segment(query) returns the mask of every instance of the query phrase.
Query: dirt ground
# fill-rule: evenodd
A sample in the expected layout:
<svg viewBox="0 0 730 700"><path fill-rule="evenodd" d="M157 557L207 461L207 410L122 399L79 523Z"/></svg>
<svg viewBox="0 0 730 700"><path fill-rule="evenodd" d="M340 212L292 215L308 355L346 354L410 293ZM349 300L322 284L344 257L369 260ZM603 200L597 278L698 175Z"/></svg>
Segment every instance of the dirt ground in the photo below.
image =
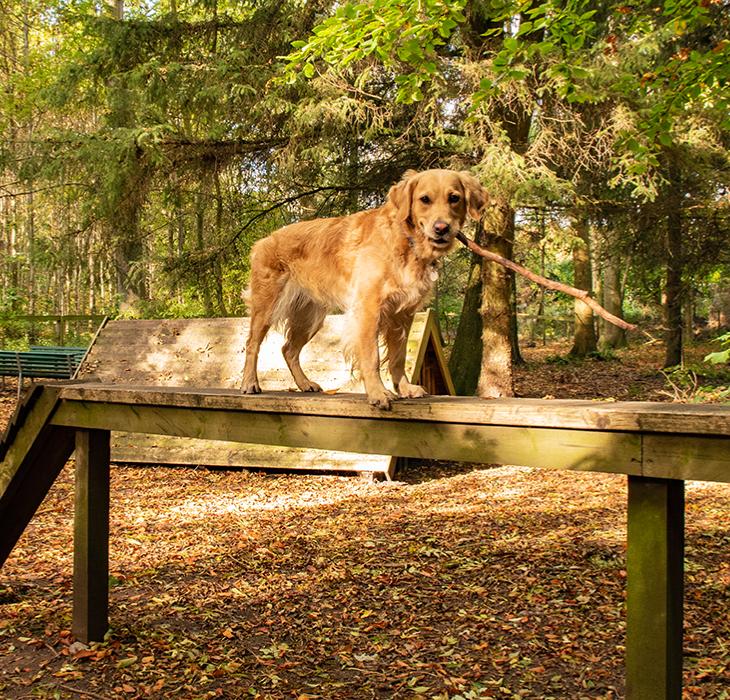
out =
<svg viewBox="0 0 730 700"><path fill-rule="evenodd" d="M623 697L626 482L624 476L439 463L410 465L393 483L371 483L355 477L289 475L191 469L113 467L112 474L110 633L106 642L87 649L75 644L70 632L72 547L72 463L67 466L0 573L0 698L292 698L296 700L392 698L447 700L540 698L562 700ZM687 525L684 683L686 698L730 699L730 485L690 482L687 486ZM649 346L620 353L617 360L564 363L556 359L561 347L527 349L528 364L517 369L517 393L528 396L669 400L658 367L661 349ZM0 395L0 429L11 413L16 393L10 384Z"/></svg>

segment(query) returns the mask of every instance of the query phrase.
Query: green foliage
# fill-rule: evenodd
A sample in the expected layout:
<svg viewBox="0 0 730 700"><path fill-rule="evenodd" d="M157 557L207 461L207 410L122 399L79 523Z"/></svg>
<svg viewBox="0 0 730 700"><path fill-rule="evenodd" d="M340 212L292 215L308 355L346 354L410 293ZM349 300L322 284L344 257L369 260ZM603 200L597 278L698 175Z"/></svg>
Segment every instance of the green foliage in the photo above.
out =
<svg viewBox="0 0 730 700"><path fill-rule="evenodd" d="M661 370L668 388L663 393L678 402L693 403L730 403L730 368L721 368L711 369L706 367L689 367L680 365Z"/></svg>
<svg viewBox="0 0 730 700"><path fill-rule="evenodd" d="M568 209L582 207L622 235L621 253L629 262L627 306L645 314L661 283L661 209L648 213L644 201L661 196L670 155L687 176L686 201L693 218L686 235L687 264L699 295L710 292L697 281L721 263L724 220L716 204L727 179L727 21L714 3L665 2L658 12L650 3L524 2L466 2L383 0L341 3L189 1L166 4L126 2L124 20L113 19L88 0L10 2L0 34L8 58L0 61L1 183L9 205L0 214L4 242L14 232L17 250L0 257L3 294L0 305L45 311L124 308L133 315L241 314L250 245L272 229L297 219L339 214L380 204L388 186L408 167L442 166L472 169L488 187L493 200L519 209L516 259L535 268L544 249L546 275L572 280L566 219ZM460 307L463 270L457 265L437 303L444 317L453 320ZM528 212L544 212L552 229L538 241L523 233ZM547 293L550 315L569 315L571 300ZM537 305L537 295L520 282L518 303L526 313ZM28 12L28 56L23 55L24 12Z"/></svg>
<svg viewBox="0 0 730 700"><path fill-rule="evenodd" d="M464 8L467 1L425 0L413 3L408 0L375 0L371 2L348 2L337 9L335 13L318 24L309 39L292 42L294 51L286 56L285 80L293 85L299 77L312 78L317 74L317 65L319 61L339 71L373 57L386 68L395 70L396 100L406 104L423 100L425 83L439 79L438 63L440 49L446 45L456 27L465 21Z"/></svg>
<svg viewBox="0 0 730 700"><path fill-rule="evenodd" d="M722 335L715 339L715 342L717 342L721 345L722 349L718 351L710 353L704 357L704 361L714 365L730 363L730 332Z"/></svg>
<svg viewBox="0 0 730 700"><path fill-rule="evenodd" d="M571 103L580 103L600 99L599 95L590 91L589 82L594 72L582 52L585 46L595 40L598 25L594 17L598 11L593 8L594 3L577 0L570 0L564 3L556 2L535 3L527 2L507 3L494 14L492 21L497 26L485 32L485 36L500 40L491 63L493 77L483 77L472 99L476 106L492 97L512 81L521 81L535 74L536 68L540 74L540 98L552 93ZM511 28L506 35L503 26Z"/></svg>
<svg viewBox="0 0 730 700"><path fill-rule="evenodd" d="M471 105L472 119L483 120L494 111L495 103L504 100L514 103L515 95L529 94L539 114L550 104L564 104L567 111L580 111L582 105L600 105L613 116L597 129L613 149L611 187L629 189L635 196L653 200L663 179L661 153L692 137L686 125L691 116L711 121L719 130L728 130L728 79L730 43L727 36L728 22L720 3L697 3L687 0L669 1L659 8L653 3L612 3L599 9L589 0L500 2L495 4L423 2L410 4L401 0L379 0L373 3L347 3L317 25L309 39L295 42L285 73L288 82L346 71L355 63L374 62L394 74L395 99L407 104L427 99L427 93L455 79L463 68L474 86L470 95L461 96ZM483 59L467 70L464 46L474 28L474 16L482 14ZM362 88L369 73L363 70L354 85Z"/></svg>

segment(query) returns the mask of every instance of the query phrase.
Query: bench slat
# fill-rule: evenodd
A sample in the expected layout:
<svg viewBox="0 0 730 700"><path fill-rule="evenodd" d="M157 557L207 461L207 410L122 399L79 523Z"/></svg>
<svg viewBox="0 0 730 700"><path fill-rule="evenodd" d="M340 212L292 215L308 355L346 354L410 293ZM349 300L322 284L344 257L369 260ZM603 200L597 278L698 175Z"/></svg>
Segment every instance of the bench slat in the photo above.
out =
<svg viewBox="0 0 730 700"><path fill-rule="evenodd" d="M23 377L34 378L53 378L68 379L73 375L83 356L84 350L77 348L67 348L57 347L46 349L41 346L35 346L29 351L20 351L0 350L0 376L17 376L21 381Z"/></svg>

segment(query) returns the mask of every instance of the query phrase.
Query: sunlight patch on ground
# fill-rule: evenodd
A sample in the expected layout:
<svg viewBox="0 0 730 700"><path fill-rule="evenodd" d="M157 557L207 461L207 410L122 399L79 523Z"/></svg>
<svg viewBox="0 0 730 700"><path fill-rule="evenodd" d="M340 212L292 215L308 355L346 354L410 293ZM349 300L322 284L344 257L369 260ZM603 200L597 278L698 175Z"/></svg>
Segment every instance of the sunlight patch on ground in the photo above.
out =
<svg viewBox="0 0 730 700"><path fill-rule="evenodd" d="M325 493L305 492L296 495L286 493L279 495L254 494L245 496L239 493L229 493L221 495L206 495L202 497L187 500L179 505L174 506L170 509L171 513L195 517L203 517L227 514L239 514L250 512L283 510L289 511L299 508L308 508L335 504L353 496L348 490L341 493Z"/></svg>

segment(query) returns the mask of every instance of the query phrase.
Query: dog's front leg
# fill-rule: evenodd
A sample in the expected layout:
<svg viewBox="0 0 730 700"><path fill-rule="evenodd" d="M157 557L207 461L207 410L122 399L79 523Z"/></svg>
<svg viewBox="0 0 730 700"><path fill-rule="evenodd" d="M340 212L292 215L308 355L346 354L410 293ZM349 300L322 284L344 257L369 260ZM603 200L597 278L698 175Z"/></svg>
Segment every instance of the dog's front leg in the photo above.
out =
<svg viewBox="0 0 730 700"><path fill-rule="evenodd" d="M414 315L402 313L390 320L389 324L385 327L385 337L389 370L392 378L393 384L397 391L399 396L406 398L421 398L428 395L422 386L410 383L406 377L405 368L408 335Z"/></svg>
<svg viewBox="0 0 730 700"><path fill-rule="evenodd" d="M358 310L355 317L357 329L355 347L356 363L360 370L370 404L385 410L390 410L392 401L396 398L395 394L387 390L380 375L380 358L378 346L378 332L380 316L380 303L375 303L377 298L373 294Z"/></svg>

